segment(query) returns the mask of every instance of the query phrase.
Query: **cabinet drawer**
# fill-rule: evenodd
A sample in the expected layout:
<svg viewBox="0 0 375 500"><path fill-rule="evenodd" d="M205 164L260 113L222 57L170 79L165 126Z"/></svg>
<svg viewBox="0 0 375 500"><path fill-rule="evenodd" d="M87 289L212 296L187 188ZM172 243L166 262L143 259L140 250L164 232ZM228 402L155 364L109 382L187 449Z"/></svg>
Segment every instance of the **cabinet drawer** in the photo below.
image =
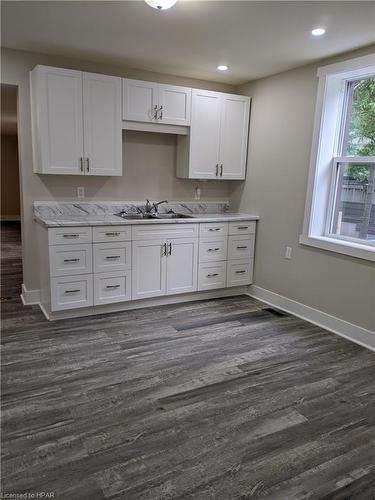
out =
<svg viewBox="0 0 375 500"><path fill-rule="evenodd" d="M76 245L55 245L49 247L50 267L50 272L51 276L62 276L92 273L92 244L78 244Z"/></svg>
<svg viewBox="0 0 375 500"><path fill-rule="evenodd" d="M106 304L126 301L131 300L131 271L125 271L121 273L103 273L94 275L94 305Z"/></svg>
<svg viewBox="0 0 375 500"><path fill-rule="evenodd" d="M254 221L244 221L242 222L230 222L229 225L229 235L251 234L255 234L256 228L256 222Z"/></svg>
<svg viewBox="0 0 375 500"><path fill-rule="evenodd" d="M255 235L250 235L245 237L239 236L228 236L228 260L237 259L248 259L253 258L254 252Z"/></svg>
<svg viewBox="0 0 375 500"><path fill-rule="evenodd" d="M227 287L247 285L252 283L253 271L253 259L248 260L228 261L227 266Z"/></svg>
<svg viewBox="0 0 375 500"><path fill-rule="evenodd" d="M198 291L223 288L226 286L226 262L221 262L217 263L203 263L199 265L198 280Z"/></svg>
<svg viewBox="0 0 375 500"><path fill-rule="evenodd" d="M150 240L164 238L198 238L198 224L173 223L157 224L150 223L150 225L136 225L132 227L132 240L137 241Z"/></svg>
<svg viewBox="0 0 375 500"><path fill-rule="evenodd" d="M131 241L131 226L101 226L99 227L93 227L93 243L97 242L99 243L103 242L126 241Z"/></svg>
<svg viewBox="0 0 375 500"><path fill-rule="evenodd" d="M51 310L55 311L92 306L93 304L93 283L92 274L84 275L64 277L59 277L51 278Z"/></svg>
<svg viewBox="0 0 375 500"><path fill-rule="evenodd" d="M66 227L59 228L48 228L48 239L49 245L56 245L71 244L76 243L80 244L85 243L91 243L92 239L92 234L91 227L74 227L70 228Z"/></svg>
<svg viewBox="0 0 375 500"><path fill-rule="evenodd" d="M131 242L120 242L118 243L104 243L100 244L98 243L93 245L94 272L96 273L114 271L123 271L131 268Z"/></svg>
<svg viewBox="0 0 375 500"><path fill-rule="evenodd" d="M200 226L200 238L213 237L217 237L218 235L222 236L226 236L228 233L228 223L201 223Z"/></svg>
<svg viewBox="0 0 375 500"><path fill-rule="evenodd" d="M199 262L213 262L226 260L227 256L227 238L226 237L222 238L213 239L205 240L200 240L199 245Z"/></svg>

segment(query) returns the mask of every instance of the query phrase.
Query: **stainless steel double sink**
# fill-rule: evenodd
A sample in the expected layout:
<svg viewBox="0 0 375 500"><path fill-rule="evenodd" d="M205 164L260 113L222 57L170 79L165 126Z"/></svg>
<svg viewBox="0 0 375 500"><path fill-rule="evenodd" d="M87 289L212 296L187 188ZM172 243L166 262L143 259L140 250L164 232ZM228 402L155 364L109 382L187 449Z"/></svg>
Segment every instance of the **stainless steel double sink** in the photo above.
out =
<svg viewBox="0 0 375 500"><path fill-rule="evenodd" d="M113 214L117 216L127 220L161 220L176 219L193 218L193 216L189 215L174 213L153 214L149 213L131 213L129 214L125 212L120 212L120 213Z"/></svg>

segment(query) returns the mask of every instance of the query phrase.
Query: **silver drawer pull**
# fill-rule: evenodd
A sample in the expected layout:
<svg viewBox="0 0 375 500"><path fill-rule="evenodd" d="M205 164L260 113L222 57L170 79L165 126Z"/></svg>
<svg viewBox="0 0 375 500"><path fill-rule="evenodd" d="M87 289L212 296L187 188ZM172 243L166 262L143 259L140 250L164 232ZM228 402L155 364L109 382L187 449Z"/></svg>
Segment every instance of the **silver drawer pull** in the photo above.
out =
<svg viewBox="0 0 375 500"><path fill-rule="evenodd" d="M77 234L63 234L63 238L77 238L80 236Z"/></svg>
<svg viewBox="0 0 375 500"><path fill-rule="evenodd" d="M119 256L115 255L113 256L106 256L105 258L108 260L118 259L121 257Z"/></svg>
<svg viewBox="0 0 375 500"><path fill-rule="evenodd" d="M220 275L217 273L211 273L213 274L208 274L207 277L214 277Z"/></svg>
<svg viewBox="0 0 375 500"><path fill-rule="evenodd" d="M120 234L120 232L106 232L105 235L108 236L119 236Z"/></svg>
<svg viewBox="0 0 375 500"><path fill-rule="evenodd" d="M235 248L240 249L246 249L249 247L245 246L238 246Z"/></svg>
<svg viewBox="0 0 375 500"><path fill-rule="evenodd" d="M248 226L238 226L238 228L237 226L238 230L245 230L249 228Z"/></svg>
<svg viewBox="0 0 375 500"><path fill-rule="evenodd" d="M207 251L209 252L218 251L221 249L219 248L209 248Z"/></svg>
<svg viewBox="0 0 375 500"><path fill-rule="evenodd" d="M81 291L80 289L76 289L72 290L66 290L65 293L68 294L73 293L77 293Z"/></svg>
<svg viewBox="0 0 375 500"><path fill-rule="evenodd" d="M219 231L222 229L220 228L208 228L208 231Z"/></svg>
<svg viewBox="0 0 375 500"><path fill-rule="evenodd" d="M120 288L120 285L118 284L116 285L108 285L107 284L106 289L113 289Z"/></svg>
<svg viewBox="0 0 375 500"><path fill-rule="evenodd" d="M73 262L78 262L81 260L78 258L75 258L71 259L64 259L64 262L68 263Z"/></svg>
<svg viewBox="0 0 375 500"><path fill-rule="evenodd" d="M238 270L240 271L236 271L235 270L236 274L241 274L246 273L246 270Z"/></svg>

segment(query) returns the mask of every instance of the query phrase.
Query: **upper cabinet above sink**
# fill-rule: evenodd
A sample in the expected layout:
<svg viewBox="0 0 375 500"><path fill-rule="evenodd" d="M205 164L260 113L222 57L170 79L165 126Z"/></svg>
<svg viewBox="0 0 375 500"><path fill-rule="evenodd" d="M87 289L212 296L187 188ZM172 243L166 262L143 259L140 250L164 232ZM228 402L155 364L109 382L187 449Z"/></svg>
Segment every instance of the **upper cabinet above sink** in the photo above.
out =
<svg viewBox="0 0 375 500"><path fill-rule="evenodd" d="M123 121L150 123L158 125L190 126L191 102L191 88L130 79L123 79ZM152 129L157 131L157 128Z"/></svg>

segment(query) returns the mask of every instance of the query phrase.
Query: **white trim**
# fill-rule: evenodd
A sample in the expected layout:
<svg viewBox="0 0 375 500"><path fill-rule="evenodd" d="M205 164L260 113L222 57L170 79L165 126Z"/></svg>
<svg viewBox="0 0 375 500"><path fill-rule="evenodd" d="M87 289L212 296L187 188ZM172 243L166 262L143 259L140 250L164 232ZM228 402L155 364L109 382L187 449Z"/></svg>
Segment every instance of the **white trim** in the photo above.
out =
<svg viewBox="0 0 375 500"><path fill-rule="evenodd" d="M186 294L179 294L172 296L164 296L147 299L136 300L114 304L99 305L95 306L56 312L47 311L39 302L39 306L47 320L55 320L91 316L101 314L118 312L139 309L149 307L153 307L188 302L217 298L246 294L248 291L248 285L201 292L194 292Z"/></svg>
<svg viewBox="0 0 375 500"><path fill-rule="evenodd" d="M122 120L122 129L125 130L141 131L152 132L164 133L180 135L188 135L190 127L186 126L178 125L173 125L158 123L138 122L134 121L130 121Z"/></svg>
<svg viewBox="0 0 375 500"><path fill-rule="evenodd" d="M39 305L40 303L40 290L38 289L31 290L27 290L26 286L22 282L22 291L20 296L22 301L23 305Z"/></svg>
<svg viewBox="0 0 375 500"><path fill-rule="evenodd" d="M301 235L299 239L300 244L322 249L366 260L375 261L375 249L367 245L362 245L356 242L348 241L341 239L332 238L324 236L309 236Z"/></svg>
<svg viewBox="0 0 375 500"><path fill-rule="evenodd" d="M375 332L358 326L336 317L324 312L283 296L276 293L252 284L249 288L248 295L270 305L307 321L347 339L375 352Z"/></svg>
<svg viewBox="0 0 375 500"><path fill-rule="evenodd" d="M363 259L373 260L374 256L371 247L357 243L338 241L326 236L327 224L327 216L330 209L331 193L334 171L332 167L332 162L337 153L339 143L340 117L345 95L343 83L348 79L359 76L375 74L375 53L370 55L322 67L318 69L319 80L315 115L306 200L302 234L299 241L303 244Z"/></svg>

